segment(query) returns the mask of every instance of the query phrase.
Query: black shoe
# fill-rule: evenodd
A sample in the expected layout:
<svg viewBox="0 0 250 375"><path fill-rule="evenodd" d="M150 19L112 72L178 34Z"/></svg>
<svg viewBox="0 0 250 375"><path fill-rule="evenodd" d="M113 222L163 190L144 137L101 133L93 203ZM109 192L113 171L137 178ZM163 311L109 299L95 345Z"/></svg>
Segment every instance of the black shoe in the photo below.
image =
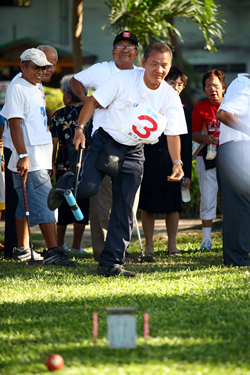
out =
<svg viewBox="0 0 250 375"><path fill-rule="evenodd" d="M97 269L97 273L98 275L102 275L107 277L114 276L114 277L118 276L131 277L135 277L135 272L130 271L123 269L125 268L121 265L113 265L115 266L106 267L98 265Z"/></svg>
<svg viewBox="0 0 250 375"><path fill-rule="evenodd" d="M75 261L71 261L68 257L64 255L62 247L56 247L56 248L46 251L43 252L44 256L43 264L47 265L51 264L63 266L75 267L79 264Z"/></svg>
<svg viewBox="0 0 250 375"><path fill-rule="evenodd" d="M27 261L31 260L31 249L29 248L23 250L19 250L21 249L15 247L13 250L13 258L14 260ZM34 260L43 260L43 258L40 254L33 250L33 254Z"/></svg>
<svg viewBox="0 0 250 375"><path fill-rule="evenodd" d="M136 255L131 253L125 252L125 262L129 262L131 261L137 263L141 263L141 258Z"/></svg>
<svg viewBox="0 0 250 375"><path fill-rule="evenodd" d="M47 205L50 210L53 211L60 207L64 199L64 192L70 189L66 188L65 189L66 182L69 178L70 177L74 176L74 172L68 171L60 178L56 184L50 191L48 195L47 201Z"/></svg>

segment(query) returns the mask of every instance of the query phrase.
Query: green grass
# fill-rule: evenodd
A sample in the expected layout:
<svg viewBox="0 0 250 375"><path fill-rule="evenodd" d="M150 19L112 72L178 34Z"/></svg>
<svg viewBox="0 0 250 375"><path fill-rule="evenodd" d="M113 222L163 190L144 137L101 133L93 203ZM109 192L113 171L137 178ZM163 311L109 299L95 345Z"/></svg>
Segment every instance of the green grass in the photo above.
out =
<svg viewBox="0 0 250 375"><path fill-rule="evenodd" d="M163 235L156 235L155 240L157 262L150 264L128 264L127 268L138 272L135 279L107 278L95 276L96 264L92 259L80 259L78 268L72 269L49 266L43 268L33 267L25 267L13 261L7 261L1 258L0 265L0 375L25 374L49 374L44 364L47 355L55 352L63 356L66 366L56 374L93 374L124 375L193 374L197 375L208 374L250 374L250 356L249 297L250 273L247 268L227 268L223 266L221 232L212 232L212 239L215 246L212 252L202 252L198 251L201 240L201 230L189 230L178 233L178 249L184 253L182 257L169 256L166 251L167 242ZM99 336L96 350L94 349L92 337L92 315L95 309L110 306L139 307L150 312L150 335L146 352L143 336L143 311L137 311L137 349L108 349L106 311L99 311ZM138 241L133 241L129 251L139 253Z"/></svg>

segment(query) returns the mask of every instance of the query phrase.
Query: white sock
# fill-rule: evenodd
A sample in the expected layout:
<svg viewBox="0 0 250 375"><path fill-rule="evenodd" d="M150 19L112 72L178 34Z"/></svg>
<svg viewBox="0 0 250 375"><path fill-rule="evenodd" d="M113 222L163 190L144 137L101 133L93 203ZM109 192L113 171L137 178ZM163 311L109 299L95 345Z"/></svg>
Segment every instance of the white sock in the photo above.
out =
<svg viewBox="0 0 250 375"><path fill-rule="evenodd" d="M203 242L207 240L211 241L211 229L213 228L209 227L203 227Z"/></svg>

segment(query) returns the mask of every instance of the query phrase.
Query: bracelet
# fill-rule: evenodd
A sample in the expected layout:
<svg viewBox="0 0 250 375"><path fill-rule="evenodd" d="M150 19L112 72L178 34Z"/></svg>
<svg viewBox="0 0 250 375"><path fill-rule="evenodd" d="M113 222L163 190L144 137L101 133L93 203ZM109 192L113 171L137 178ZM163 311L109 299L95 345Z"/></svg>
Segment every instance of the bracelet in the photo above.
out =
<svg viewBox="0 0 250 375"><path fill-rule="evenodd" d="M77 126L76 125L75 130L78 129L82 129L80 130L84 131L84 127L82 126Z"/></svg>
<svg viewBox="0 0 250 375"><path fill-rule="evenodd" d="M173 163L173 165L177 163L178 161L181 165L182 166L183 166L183 162L179 159L176 159Z"/></svg>

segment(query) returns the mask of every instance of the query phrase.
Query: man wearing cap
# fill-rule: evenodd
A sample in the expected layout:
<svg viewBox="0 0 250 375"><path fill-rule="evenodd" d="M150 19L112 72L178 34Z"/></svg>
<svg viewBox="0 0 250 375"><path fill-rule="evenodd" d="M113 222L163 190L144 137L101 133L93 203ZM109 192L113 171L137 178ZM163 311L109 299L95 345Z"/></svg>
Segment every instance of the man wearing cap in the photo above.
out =
<svg viewBox="0 0 250 375"><path fill-rule="evenodd" d="M108 232L104 248L99 259L97 270L98 275L134 277L135 273L123 269L126 249L129 245L131 237L131 223L133 219L132 211L135 195L141 181L144 160L143 143L156 143L162 132L167 136L168 146L173 165L170 181L179 181L184 175L180 158L180 139L179 135L187 133L187 128L181 101L175 90L164 81L171 67L172 51L164 42L151 43L146 49L141 63L145 70L126 70L113 75L110 79L94 92L82 109L79 116L78 127L75 131L74 144L78 150L79 144L84 148L85 140L83 129L96 107L101 106L109 109L104 112L99 127L93 136L82 166L81 178L78 185L77 198L85 198L97 193L101 182L105 174L113 176L112 184L113 202ZM63 192L68 189L74 190L75 176L68 171L50 192L48 199L48 205L51 210L56 209L63 200Z"/></svg>
<svg viewBox="0 0 250 375"><path fill-rule="evenodd" d="M41 83L44 73L51 64L47 59L45 53L38 49L33 48L24 51L19 58L21 59L20 68L22 74L9 88L6 97L5 105L3 109L3 115L7 121L10 128L11 138L13 146L8 168L12 171L13 183L18 196L18 205L16 211L17 246L14 250L13 255L14 259L19 260L29 260L31 257L31 250L29 246L29 241L22 189L21 175L26 183L27 193L30 215L30 226L39 225L48 249L44 257L44 264L54 264L68 266L75 266L76 264L63 255L61 249L57 247L55 228L55 215L46 209L46 201L48 192L51 187L50 178L47 171L51 169L52 147L52 143L51 134L47 128L47 119L45 109L45 101L42 93L37 84ZM42 259L41 255L34 252L35 259Z"/></svg>
<svg viewBox="0 0 250 375"><path fill-rule="evenodd" d="M12 173L7 167L11 154L11 143L10 128L4 125L4 131L3 135L4 139L4 156L6 164L5 177L5 202L6 206L5 217L4 249L5 258L11 258L13 255L13 248L17 246L16 230L15 217L15 213L18 201L17 195L13 185ZM51 65L48 68L44 73L42 80L42 82L49 82L51 78L55 71L58 59L58 55L56 50L54 47L46 45L41 45L37 48L45 53L47 59ZM21 78L22 74L21 72L14 77L8 87L7 91L17 78ZM40 83L36 85L42 92L45 101L45 97L42 84Z"/></svg>
<svg viewBox="0 0 250 375"><path fill-rule="evenodd" d="M71 79L70 85L75 94L85 103L88 98L84 93L84 89L92 88L97 89L111 77L118 72L123 70L138 69L134 64L138 56L138 42L135 35L127 31L123 31L116 36L114 40L112 53L114 61L98 63L85 70L78 73ZM112 184L110 176L105 176L101 184L98 194L90 198L90 218L92 243L95 260L98 260L101 253L104 247L109 223L109 219L112 203ZM92 134L99 128L102 115L104 114L105 110L97 108L94 115ZM131 257L134 255L126 253L126 257Z"/></svg>

